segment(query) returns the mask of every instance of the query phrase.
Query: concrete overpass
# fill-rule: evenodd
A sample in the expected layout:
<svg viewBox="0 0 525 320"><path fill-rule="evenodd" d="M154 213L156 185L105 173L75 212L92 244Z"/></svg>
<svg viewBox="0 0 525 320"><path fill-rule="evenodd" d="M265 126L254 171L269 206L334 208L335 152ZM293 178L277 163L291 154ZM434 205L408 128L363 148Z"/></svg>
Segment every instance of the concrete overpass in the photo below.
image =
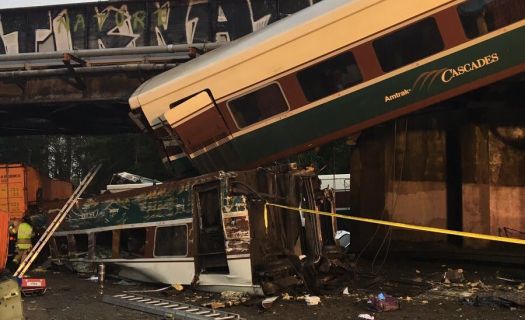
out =
<svg viewBox="0 0 525 320"><path fill-rule="evenodd" d="M313 0L191 0L161 1L132 0L115 2L98 2L68 5L0 10L0 135L38 134L87 134L132 132L138 129L128 115L127 98L141 83L154 75L187 61L221 44L258 30L275 21L317 2Z"/></svg>

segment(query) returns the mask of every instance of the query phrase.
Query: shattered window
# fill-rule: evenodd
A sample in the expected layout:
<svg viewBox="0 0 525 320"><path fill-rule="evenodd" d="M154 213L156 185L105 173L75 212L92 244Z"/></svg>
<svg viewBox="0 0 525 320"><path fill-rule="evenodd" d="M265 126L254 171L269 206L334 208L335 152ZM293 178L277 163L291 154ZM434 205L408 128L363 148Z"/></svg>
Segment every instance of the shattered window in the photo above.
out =
<svg viewBox="0 0 525 320"><path fill-rule="evenodd" d="M305 95L308 101L314 101L348 88L358 83L362 82L362 76L355 60L354 55L350 52L345 52L298 72L297 77Z"/></svg>
<svg viewBox="0 0 525 320"><path fill-rule="evenodd" d="M458 6L458 11L466 36L471 39L501 28L525 18L525 1L521 0L470 0Z"/></svg>
<svg viewBox="0 0 525 320"><path fill-rule="evenodd" d="M136 228L132 229L125 229L121 230L120 245L120 254L121 258L129 259L138 258L143 258L145 249L146 239L146 228Z"/></svg>
<svg viewBox="0 0 525 320"><path fill-rule="evenodd" d="M75 241L76 249L78 253L86 253L88 250L88 235L86 234L75 234L74 237Z"/></svg>
<svg viewBox="0 0 525 320"><path fill-rule="evenodd" d="M288 110L288 105L279 85L276 82L265 87L228 102L228 105L233 116L239 128L242 128L263 120Z"/></svg>
<svg viewBox="0 0 525 320"><path fill-rule="evenodd" d="M183 256L187 255L187 229L185 225L180 226L160 227L156 229L155 246L154 256Z"/></svg>
<svg viewBox="0 0 525 320"><path fill-rule="evenodd" d="M427 18L423 20L396 31L374 41L373 44L376 54L382 68L386 73L401 67L439 52L444 49L444 44L436 22L433 18Z"/></svg>
<svg viewBox="0 0 525 320"><path fill-rule="evenodd" d="M112 231L103 231L105 232L101 232L95 233L95 255L97 258L104 259L108 259L112 257Z"/></svg>
<svg viewBox="0 0 525 320"><path fill-rule="evenodd" d="M68 256L69 252L69 250L67 238L66 236L55 236L54 238L55 240L56 248L58 251L59 256Z"/></svg>

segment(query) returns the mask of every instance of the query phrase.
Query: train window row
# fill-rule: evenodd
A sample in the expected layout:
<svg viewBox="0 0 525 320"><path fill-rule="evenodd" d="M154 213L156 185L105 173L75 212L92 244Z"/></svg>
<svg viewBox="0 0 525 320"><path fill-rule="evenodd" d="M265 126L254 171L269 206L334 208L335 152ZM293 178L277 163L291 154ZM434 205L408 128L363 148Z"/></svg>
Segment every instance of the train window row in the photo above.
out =
<svg viewBox="0 0 525 320"><path fill-rule="evenodd" d="M470 0L458 6L458 11L466 36L471 39L488 33L489 32L502 28L520 20L525 17L525 1L521 0Z"/></svg>
<svg viewBox="0 0 525 320"><path fill-rule="evenodd" d="M390 72L412 63L440 52L446 48L437 22L433 17L429 17L372 41L371 45L381 68L384 72ZM346 89L362 82L363 78L360 68L352 52L345 52L301 70L296 75L300 87L307 101L312 102ZM501 28L525 18L525 0L470 0L458 5L457 9L466 37L473 38ZM276 82L269 85L227 102L231 114L239 129L243 128L289 110L285 94Z"/></svg>
<svg viewBox="0 0 525 320"><path fill-rule="evenodd" d="M152 228L137 228L98 232L91 235L94 245L91 250L93 256L99 259L135 259L149 257L187 256L188 252L188 234L186 225L179 225L175 226L171 226ZM78 256L89 257L90 246L87 234L78 234L65 237L55 237L56 248L59 256L63 256L74 253ZM154 249L149 249L149 254L146 248L148 236L148 229L155 230Z"/></svg>

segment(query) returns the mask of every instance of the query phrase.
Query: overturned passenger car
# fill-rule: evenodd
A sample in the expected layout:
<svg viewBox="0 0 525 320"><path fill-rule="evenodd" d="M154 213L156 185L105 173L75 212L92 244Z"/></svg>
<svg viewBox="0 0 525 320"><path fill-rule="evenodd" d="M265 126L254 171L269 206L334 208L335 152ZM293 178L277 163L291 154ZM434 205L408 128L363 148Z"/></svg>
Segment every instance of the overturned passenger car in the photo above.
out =
<svg viewBox="0 0 525 320"><path fill-rule="evenodd" d="M312 288L316 286L316 268L322 265L327 268L337 252L334 241L335 220L327 216L304 215L295 211L272 207L268 207L266 224L264 210L266 201L294 207L335 211L331 192L320 190L319 180L313 170L296 168L291 166L264 168L238 172L220 172L174 182L111 194L106 194L79 201L54 236L51 246L53 259L67 259L72 265L110 263L117 267L120 276L143 281L190 285L209 291L235 290L258 294L269 294L286 287L303 284Z"/></svg>

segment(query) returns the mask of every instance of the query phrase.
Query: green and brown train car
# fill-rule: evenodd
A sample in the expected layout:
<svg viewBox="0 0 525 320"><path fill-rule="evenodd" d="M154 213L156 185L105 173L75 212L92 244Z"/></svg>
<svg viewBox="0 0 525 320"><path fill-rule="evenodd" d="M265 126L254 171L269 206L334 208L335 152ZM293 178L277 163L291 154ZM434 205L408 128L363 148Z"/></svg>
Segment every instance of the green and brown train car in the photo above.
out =
<svg viewBox="0 0 525 320"><path fill-rule="evenodd" d="M236 170L255 167L328 142L500 80L522 73L525 69L525 2L521 0L438 0L412 1L385 0L324 0L304 10L162 74L144 83L130 98L131 109L165 144L167 157L181 176L218 170Z"/></svg>
<svg viewBox="0 0 525 320"><path fill-rule="evenodd" d="M320 181L312 171L286 168L263 168L255 170L236 172L219 172L188 179L81 200L70 213L54 236L51 246L54 259L66 259L79 268L104 263L113 264L121 276L137 280L173 284L194 285L201 289L212 291L236 290L256 294L271 293L280 288L302 283L305 278L301 274L301 265L307 263L311 265L330 264L329 260L323 258L327 253L332 258L338 252L335 243L335 219L309 215L303 216L295 212L276 208L268 208L268 226L265 226L263 210L266 200L296 207L334 211L334 206L330 194L320 190ZM299 262L301 256L306 256L306 260Z"/></svg>

